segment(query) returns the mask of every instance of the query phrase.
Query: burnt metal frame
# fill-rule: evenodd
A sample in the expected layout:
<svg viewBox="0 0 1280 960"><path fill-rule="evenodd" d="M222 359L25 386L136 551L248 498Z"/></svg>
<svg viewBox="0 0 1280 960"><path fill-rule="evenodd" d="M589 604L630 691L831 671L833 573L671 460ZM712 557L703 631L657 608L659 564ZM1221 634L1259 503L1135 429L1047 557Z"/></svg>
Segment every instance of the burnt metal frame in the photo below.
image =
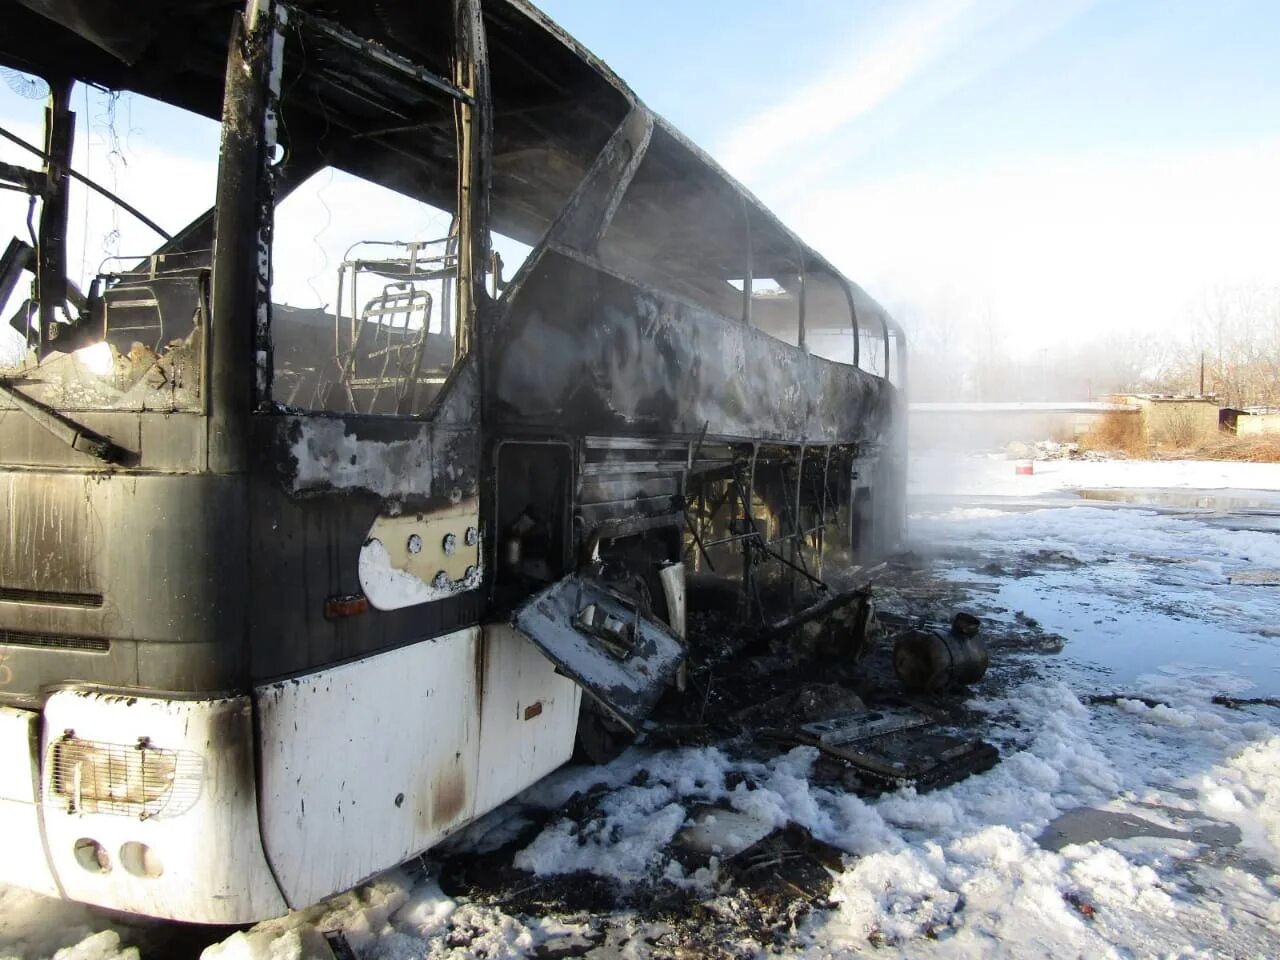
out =
<svg viewBox="0 0 1280 960"><path fill-rule="evenodd" d="M793 596L800 577L822 590L827 589L822 577L827 530L839 525L839 511L830 487L833 460L839 465L838 451L853 450L850 444L773 443L753 442L737 446L727 476L713 468L698 472L691 441L689 467L684 481L686 501L694 497L699 507L693 517L685 516L685 529L689 536L681 551L688 560L698 551L714 572L710 549L739 544L741 555L740 581L741 599L746 616L760 616L756 567L765 562L780 563ZM787 495L779 502L778 535L772 537L759 529L754 513L757 472L766 464L777 471ZM727 505L729 509L728 534L710 539L704 538ZM707 482L722 482L726 487L718 499L708 501ZM805 524L805 507L815 508L813 523ZM809 567L805 551L811 551L816 561L816 572ZM776 549L785 545L790 557ZM690 494L689 486L696 485L697 494Z"/></svg>
<svg viewBox="0 0 1280 960"><path fill-rule="evenodd" d="M269 395L271 332L261 324L270 307L261 254L270 241L269 224L274 200L287 190L293 171L272 169L272 119L278 108L278 89L272 90L271 59L289 12L271 0L258 0L249 18L235 18L236 32L225 66L223 143L216 208L184 230L164 250L193 246L199 233L216 223L216 232L208 232L213 245L212 316L206 353L208 416L197 428L206 432L199 466L184 469L221 475L218 481L255 472L257 461L276 456L278 434L268 434L263 425L285 420L264 404ZM487 262L487 216L492 110L488 89L478 0L454 0L459 56L454 84L471 92L472 102L455 101L455 110L468 144L458 170L460 211L472 217L460 254L476 265ZM618 84L633 106L617 136L617 152L597 161L601 176L585 178L574 200L583 205L562 214L561 245L590 249L607 227L643 153L656 119ZM731 438L704 431L695 444L696 428L675 433L672 440L688 444L688 470L678 480L686 496L706 464L724 465L709 450L738 449L750 462L743 511L748 518L771 465L761 451L788 445L781 440L744 440L761 433L754 424ZM248 564L236 561L251 550L249 537L226 535L218 576L227 582L226 596L248 598ZM181 495L187 504L227 503L227 514L252 500L248 486L225 483L226 498L202 477ZM460 319L471 333L496 309L483 290L484 272L468 268L470 278ZM488 345L477 336L467 346L468 370L456 364L452 375L467 376L466 393L487 396L480 384L487 370L477 360ZM830 445L815 442L812 430L794 435L808 437L793 490L797 499L792 527L801 528L804 469L812 469L813 446L828 445L827 459L843 462ZM743 203L792 239L801 254L801 275L810 264L826 264L815 254L810 261L806 248L742 191ZM249 604L222 603L220 633L235 634L237 616L249 620ZM482 505L488 503L485 484L495 482L482 446L476 460ZM386 616L388 642L412 642L407 629L392 637L404 621ZM351 417L350 430L390 437ZM679 510L661 520L679 529ZM744 581L751 583L753 567L744 560ZM439 411L435 408L424 418L404 418L405 423L419 423ZM825 506L818 511L822 527L828 524ZM718 510L733 496L732 481ZM770 548L778 541L755 535ZM357 497L337 496L332 499L353 502ZM900 336L897 364L905 346ZM615 83L602 66L599 75ZM463 414L479 416L479 406ZM853 288L846 284L846 296L854 297Z"/></svg>
<svg viewBox="0 0 1280 960"><path fill-rule="evenodd" d="M489 260L488 212L493 112L488 97L487 59L479 0L453 0L455 30L453 83L376 43L363 39L339 25L279 0L254 0L245 27L237 17L228 62L222 152L215 236L221 235L223 197L235 197L239 207L252 195L255 211L238 210L227 218L250 216L256 225L253 247L257 252L254 274L254 410L272 413L271 278L271 250L278 177L271 157L277 145L276 126L280 110L285 26L296 21L391 69L448 95L454 102L458 141L456 226L460 238L456 264L458 296L454 367L450 379L469 352L480 352L475 332L476 305L485 297L483 265ZM253 192L234 190L249 170L257 170ZM230 252L224 243L214 250L215 263ZM214 309L214 318L228 317L224 326L233 326L229 312ZM244 416L248 411L238 406L229 416ZM431 405L434 411L446 391L442 389ZM256 138L246 137L245 130L254 130Z"/></svg>

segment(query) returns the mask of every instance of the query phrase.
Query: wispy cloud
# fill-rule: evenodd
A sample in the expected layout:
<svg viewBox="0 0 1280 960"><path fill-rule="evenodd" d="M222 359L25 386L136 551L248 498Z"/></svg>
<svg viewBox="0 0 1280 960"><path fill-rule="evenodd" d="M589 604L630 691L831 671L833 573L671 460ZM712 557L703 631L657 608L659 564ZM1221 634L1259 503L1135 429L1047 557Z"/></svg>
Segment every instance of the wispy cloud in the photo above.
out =
<svg viewBox="0 0 1280 960"><path fill-rule="evenodd" d="M957 27L974 6L974 0L931 0L912 6L885 26L868 43L851 36L847 57L813 81L802 86L782 100L751 117L732 131L717 153L731 172L743 180L751 180L758 171L804 142L811 142L838 130L871 111L916 77L948 47Z"/></svg>

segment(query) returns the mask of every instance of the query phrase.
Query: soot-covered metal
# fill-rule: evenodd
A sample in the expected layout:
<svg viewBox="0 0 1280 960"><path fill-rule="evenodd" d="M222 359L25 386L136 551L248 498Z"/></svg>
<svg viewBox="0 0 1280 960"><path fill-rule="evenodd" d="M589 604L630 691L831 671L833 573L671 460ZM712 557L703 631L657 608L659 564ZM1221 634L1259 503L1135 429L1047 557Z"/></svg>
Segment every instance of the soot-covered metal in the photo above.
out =
<svg viewBox="0 0 1280 960"><path fill-rule="evenodd" d="M141 694L197 712L229 695L256 717L258 784L216 815L234 816L254 902L224 892L250 888L228 873L210 895L174 861L160 900L85 886L67 896L157 915L242 921L304 904L427 847L568 759L576 726L590 756L636 732L664 689L685 683L685 608L706 604L765 629L833 594L842 570L895 546L903 521L905 339L888 314L631 92L606 66L524 0L1 0L0 65L44 78L51 90L43 144L24 143L31 165L0 163L0 182L31 199L0 259L0 306L22 357L0 379L0 705L32 730L58 688L99 688L124 694L80 720L147 737L120 705ZM92 189L158 235L150 252L75 278L66 248L72 203L88 178L73 168L75 83L134 93L220 123L215 205L186 225L166 223L145 197ZM314 277L289 241L291 208L323 204L341 244ZM411 771L422 784L459 783L447 816L412 819L431 804L412 782L382 798L380 785ZM331 798L334 813L306 813L306 791ZM324 204L315 185L338 184Z"/></svg>
<svg viewBox="0 0 1280 960"><path fill-rule="evenodd" d="M196 544L208 567L244 571L195 596L242 597L256 614L241 618L224 608L183 615L209 630L139 636L139 619L71 614L70 634L141 644L138 663L167 663L167 687L201 686L214 677L268 678L430 636L503 609L591 561L651 598L657 569L682 560L698 574L734 575L745 607L759 616L761 583L795 596L822 582L823 564L891 546L901 515L901 405L900 333L879 307L797 239L707 157L651 112L599 61L527 3L299 2L272 15L271 26L233 32L236 2L87 4L69 0L23 0L10 6L0 57L9 66L51 78L60 117L69 79L137 92L224 121L221 204L161 244L147 261L96 280L87 298L46 276L35 282L20 323L33 359L4 382L6 467L86 471L113 483L140 469L177 504L207 474L231 508ZM450 237L433 258L420 253L421 237L388 237L413 251L351 266L408 287L430 276L444 321L440 335L385 320L412 292L358 317L335 308L305 312L269 302L272 211L312 174L329 165L450 213ZM356 624L324 621L316 598L357 592L356 556L376 517L443 509L476 498L484 545L480 590L443 604L455 613L387 611ZM172 579L140 584L135 567L88 571L30 539L9 542L4 582L46 591L93 578L111 607L117 595L173 595ZM21 410L28 397L130 454L125 464L94 463ZM14 278L64 240L66 204L47 196L53 177L20 171L8 178L42 196L41 248L16 259ZM116 555L157 549L134 538L149 495L115 497L105 517ZM248 638L239 667L207 673L183 653L213 645L220 626ZM69 348L106 339L117 364L105 387L70 360ZM513 277L502 279L489 253L498 235L533 245ZM12 627L48 626L48 613L23 605L3 612ZM141 682L143 667L84 675L117 683ZM393 383L385 410L367 382ZM810 346L825 335L846 363ZM278 592L281 575L297 578L303 590ZM351 326L335 348L324 328ZM243 61L239 73L223 69L228 51ZM52 325L52 297L67 318ZM256 331L242 317L261 313Z"/></svg>

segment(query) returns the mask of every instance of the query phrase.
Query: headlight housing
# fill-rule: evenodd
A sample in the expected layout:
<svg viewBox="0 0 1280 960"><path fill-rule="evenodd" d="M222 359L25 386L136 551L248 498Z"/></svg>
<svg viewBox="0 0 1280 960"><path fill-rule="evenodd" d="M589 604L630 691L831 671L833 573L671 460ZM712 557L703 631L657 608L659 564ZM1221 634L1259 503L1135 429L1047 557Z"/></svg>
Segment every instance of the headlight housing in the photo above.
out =
<svg viewBox="0 0 1280 960"><path fill-rule="evenodd" d="M204 772L202 758L190 751L156 748L144 737L131 745L111 743L78 738L69 730L62 738L50 744L45 760L46 780L45 802L60 807L68 813L100 813L137 817L141 819L176 816L189 810L199 798Z"/></svg>

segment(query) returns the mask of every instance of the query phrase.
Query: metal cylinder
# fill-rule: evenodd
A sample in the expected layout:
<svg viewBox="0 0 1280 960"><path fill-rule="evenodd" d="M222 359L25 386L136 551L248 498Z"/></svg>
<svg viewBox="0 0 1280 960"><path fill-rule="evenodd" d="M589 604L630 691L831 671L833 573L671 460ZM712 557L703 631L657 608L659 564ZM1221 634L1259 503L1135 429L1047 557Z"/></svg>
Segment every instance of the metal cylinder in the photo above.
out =
<svg viewBox="0 0 1280 960"><path fill-rule="evenodd" d="M966 636L959 633L932 629L914 629L897 636L894 647L894 666L897 677L906 690L913 693L938 693L951 687L968 685L981 679L987 670L989 659L986 646L976 634Z"/></svg>

